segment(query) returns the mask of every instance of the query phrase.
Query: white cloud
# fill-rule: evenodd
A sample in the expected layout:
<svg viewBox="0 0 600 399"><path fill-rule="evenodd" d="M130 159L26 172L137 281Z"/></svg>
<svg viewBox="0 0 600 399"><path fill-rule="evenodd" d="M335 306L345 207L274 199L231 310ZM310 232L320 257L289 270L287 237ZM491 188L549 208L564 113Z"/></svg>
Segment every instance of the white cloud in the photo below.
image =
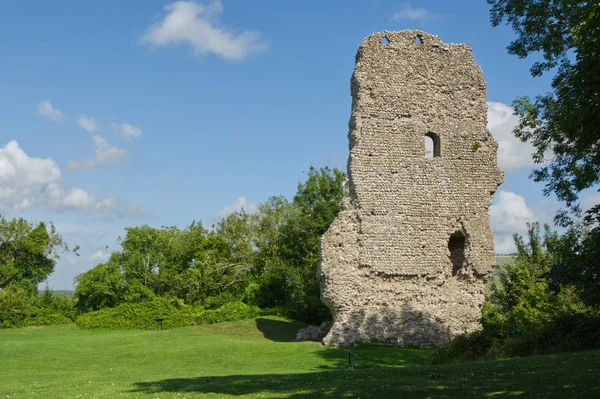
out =
<svg viewBox="0 0 600 399"><path fill-rule="evenodd" d="M526 231L526 223L536 222L534 213L527 204L524 197L513 192L499 191L497 204L492 204L490 208L490 219L494 232L503 233L509 233L522 232Z"/></svg>
<svg viewBox="0 0 600 399"><path fill-rule="evenodd" d="M124 207L117 198L98 199L93 195L77 187L67 191L63 186L61 172L55 161L49 158L30 157L20 147L17 141L13 140L0 149L0 213L7 212L20 212L28 209L39 208L58 211L69 210L124 212Z"/></svg>
<svg viewBox="0 0 600 399"><path fill-rule="evenodd" d="M76 187L63 197L62 202L65 208L90 210L94 211L115 210L120 208L120 201L115 198L108 198L101 200L96 199L96 197L89 193Z"/></svg>
<svg viewBox="0 0 600 399"><path fill-rule="evenodd" d="M523 143L511 133L519 121L518 116L514 115L513 108L502 103L494 102L488 102L487 118L488 120L488 128L498 143L498 164L499 168L506 172L512 171L522 168L535 166L531 155L536 151L530 143ZM546 159L550 158L551 154L547 154Z"/></svg>
<svg viewBox="0 0 600 399"><path fill-rule="evenodd" d="M61 111L53 106L50 101L44 100L38 104L37 110L39 115L45 118L54 122L62 122L64 115Z"/></svg>
<svg viewBox="0 0 600 399"><path fill-rule="evenodd" d="M218 17L223 11L221 0L214 0L206 5L190 1L179 1L169 4L164 7L166 14L162 20L151 26L143 36L141 41L160 47L172 44L180 44L184 43L192 47L196 54L204 54L213 53L229 60L240 60L255 52L268 49L267 43L261 39L260 33L253 31L236 32L218 24Z"/></svg>
<svg viewBox="0 0 600 399"><path fill-rule="evenodd" d="M94 118L90 116L82 115L80 115L77 120L78 125L82 128L89 132L94 132L99 130L99 122Z"/></svg>
<svg viewBox="0 0 600 399"><path fill-rule="evenodd" d="M409 3L405 3L401 5L401 9L392 16L392 20L408 20L412 21L428 19L436 19L440 17L439 15L431 13L424 8L420 7L414 7Z"/></svg>
<svg viewBox="0 0 600 399"><path fill-rule="evenodd" d="M120 124L112 124L111 126L114 130L118 132L120 136L127 139L141 136L142 134L142 129L136 126L131 125L127 123L122 123Z"/></svg>
<svg viewBox="0 0 600 399"><path fill-rule="evenodd" d="M127 151L117 146L111 146L104 138L99 135L94 135L92 139L95 149L95 154L94 156L83 161L70 160L65 166L68 171L75 171L90 170L105 165L116 164L124 162L129 159L129 155Z"/></svg>
<svg viewBox="0 0 600 399"><path fill-rule="evenodd" d="M516 251L512 236L515 232L523 235L527 233L527 223L532 223L538 221L535 213L527 204L524 197L513 192L500 191L497 193L498 199L497 203L491 205L489 212L490 216L490 224L494 234L495 252L499 254L511 253Z"/></svg>
<svg viewBox="0 0 600 399"><path fill-rule="evenodd" d="M241 197L236 200L236 202L223 208L216 214L216 219L224 218L229 215L235 212L240 211L243 209L248 213L252 213L256 212L257 208L256 204L248 201L247 197Z"/></svg>
<svg viewBox="0 0 600 399"><path fill-rule="evenodd" d="M87 261L97 264L106 262L110 258L110 254L108 251L102 250L98 250L89 257Z"/></svg>

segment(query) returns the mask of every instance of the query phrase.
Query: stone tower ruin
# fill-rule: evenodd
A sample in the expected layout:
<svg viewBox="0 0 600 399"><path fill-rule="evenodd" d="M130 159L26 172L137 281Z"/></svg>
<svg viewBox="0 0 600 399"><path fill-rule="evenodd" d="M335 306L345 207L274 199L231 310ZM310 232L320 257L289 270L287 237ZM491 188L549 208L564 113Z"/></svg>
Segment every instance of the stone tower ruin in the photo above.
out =
<svg viewBox="0 0 600 399"><path fill-rule="evenodd" d="M322 298L334 315L333 325L323 343L341 345L364 341L394 342L404 344L424 344L439 343L456 334L474 331L479 328L485 283L494 263L493 235L489 225L489 209L493 194L504 179L496 160L497 144L486 127L486 88L481 69L475 64L470 46L443 43L437 36L418 31L373 33L359 47L351 83L352 109L349 125L349 154L348 164L349 196L343 200L339 215L322 238L321 266L319 270Z"/></svg>

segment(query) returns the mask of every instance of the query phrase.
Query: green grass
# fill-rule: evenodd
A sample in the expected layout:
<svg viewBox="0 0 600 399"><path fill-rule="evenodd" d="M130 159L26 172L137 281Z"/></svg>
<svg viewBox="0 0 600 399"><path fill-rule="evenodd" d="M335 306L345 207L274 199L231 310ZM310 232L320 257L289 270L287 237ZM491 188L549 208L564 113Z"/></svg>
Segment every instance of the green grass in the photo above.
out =
<svg viewBox="0 0 600 399"><path fill-rule="evenodd" d="M118 331L80 330L73 326L61 326L0 330L0 398L231 398L235 397L270 398L353 398L506 397L512 396L550 398L600 397L600 383L597 371L600 365L600 351L593 351L470 364L430 366L430 354L427 350L398 348L386 346L364 346L351 349L356 353L354 370L347 370L347 351L323 347L316 342L293 343L295 332L303 325L272 317L263 317L255 320L161 331Z"/></svg>
<svg viewBox="0 0 600 399"><path fill-rule="evenodd" d="M511 263L515 257L516 256L502 256L496 255L495 258L496 265L501 266L505 266Z"/></svg>

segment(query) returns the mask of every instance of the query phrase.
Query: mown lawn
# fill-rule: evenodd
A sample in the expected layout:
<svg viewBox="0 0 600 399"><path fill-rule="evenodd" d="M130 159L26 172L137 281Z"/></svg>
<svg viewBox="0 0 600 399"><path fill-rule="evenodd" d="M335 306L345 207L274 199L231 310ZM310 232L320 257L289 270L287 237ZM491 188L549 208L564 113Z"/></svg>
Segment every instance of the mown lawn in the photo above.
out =
<svg viewBox="0 0 600 399"><path fill-rule="evenodd" d="M72 326L62 326L0 330L0 398L229 398L236 397L269 398L390 398L471 398L490 397L589 398L600 397L600 351L583 352L491 362L436 366L430 366L430 353L426 350L370 346L352 348L356 354L354 370L347 370L347 351L323 347L316 343L293 343L295 331L303 325L276 318L265 317L241 322L161 331L100 331L80 330Z"/></svg>

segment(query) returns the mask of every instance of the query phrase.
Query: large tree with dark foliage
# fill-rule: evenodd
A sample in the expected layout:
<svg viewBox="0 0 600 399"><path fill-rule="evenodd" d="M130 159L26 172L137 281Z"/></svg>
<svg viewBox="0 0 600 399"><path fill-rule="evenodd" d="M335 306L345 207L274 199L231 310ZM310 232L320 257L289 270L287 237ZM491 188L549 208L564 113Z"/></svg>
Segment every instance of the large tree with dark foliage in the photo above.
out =
<svg viewBox="0 0 600 399"><path fill-rule="evenodd" d="M517 99L514 104L516 113L521 117L521 122L515 130L516 137L533 144L536 149L534 160L539 163L545 163L545 156L550 150L553 154L550 163L537 169L533 175L535 181L545 182L545 193L554 193L571 208L577 207L579 193L583 190L594 186L600 182L600 2L575 0L486 0L491 6L491 20L493 27L503 23L510 24L518 35L508 46L508 52L522 58L541 53L541 59L533 63L531 73L535 78L547 72L554 73L551 92L532 98L524 97Z"/></svg>
<svg viewBox="0 0 600 399"><path fill-rule="evenodd" d="M0 289L19 286L33 293L37 291L37 285L45 280L53 272L56 260L61 252L69 249L51 223L47 225L43 223L35 225L21 218L7 219L0 216Z"/></svg>
<svg viewBox="0 0 600 399"><path fill-rule="evenodd" d="M581 215L579 201L582 190L597 188L600 181L600 2L576 0L486 0L491 6L491 20L493 27L505 23L512 26L518 37L508 45L508 53L524 58L534 54L542 57L531 66L531 75L537 77L547 73L553 73L551 91L531 99L527 97L518 98L514 103L515 112L521 119L513 134L525 142L530 142L535 148L534 160L542 165L532 173L533 180L545 183L544 194L554 193L576 217ZM573 245L561 260L555 264L551 271L557 285L572 284L579 287L583 297L588 304L600 306L600 229L600 204L588 210L583 220L576 224L577 218L569 217L567 210L557 213L556 221L564 226L571 226L570 234ZM545 158L549 153L551 157L549 162Z"/></svg>

